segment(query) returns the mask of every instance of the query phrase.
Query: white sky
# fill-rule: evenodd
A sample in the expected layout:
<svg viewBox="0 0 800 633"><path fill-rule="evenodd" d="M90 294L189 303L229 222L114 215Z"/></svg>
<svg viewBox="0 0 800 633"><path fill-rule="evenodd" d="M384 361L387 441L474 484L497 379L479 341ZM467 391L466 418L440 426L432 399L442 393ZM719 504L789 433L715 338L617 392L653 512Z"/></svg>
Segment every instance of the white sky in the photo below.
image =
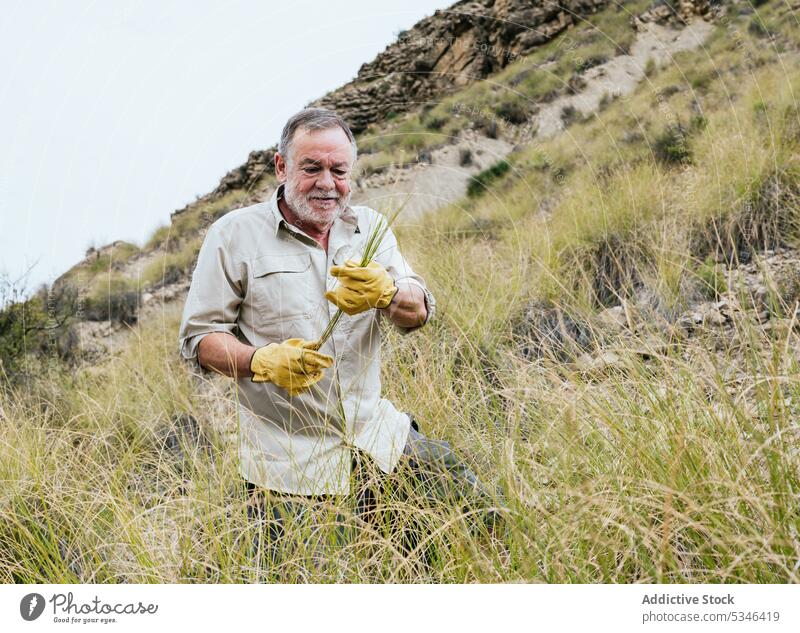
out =
<svg viewBox="0 0 800 633"><path fill-rule="evenodd" d="M101 1L4 2L0 35L0 270L15 279L38 260L28 279L28 288L53 279L81 259L87 247L123 238L141 245L157 226L168 221L170 212L214 188L224 173L244 162L249 151L273 146L287 117L312 100L354 78L361 64L372 59L404 29L454 0L380 0L253 2L176 1L105 2Z"/></svg>

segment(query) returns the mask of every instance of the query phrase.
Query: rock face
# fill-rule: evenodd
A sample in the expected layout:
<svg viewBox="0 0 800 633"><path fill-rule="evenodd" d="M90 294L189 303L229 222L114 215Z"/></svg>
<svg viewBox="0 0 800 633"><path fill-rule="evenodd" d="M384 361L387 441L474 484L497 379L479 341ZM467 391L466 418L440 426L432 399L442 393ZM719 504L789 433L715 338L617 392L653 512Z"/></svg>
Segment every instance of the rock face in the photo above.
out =
<svg viewBox="0 0 800 633"><path fill-rule="evenodd" d="M697 17L707 18L722 4L722 0L679 0L670 2L666 1L658 2L651 8L640 15L632 17L632 23L635 28L640 29L642 24L650 22L673 26L679 26L689 23Z"/></svg>
<svg viewBox="0 0 800 633"><path fill-rule="evenodd" d="M421 21L404 33L372 62L363 65L353 81L319 99L313 105L331 108L343 115L357 134L371 123L382 120L389 112L397 113L413 109L496 72L537 46L548 41L585 15L594 13L608 4L607 0L564 0L557 2L550 0L464 0Z"/></svg>
<svg viewBox="0 0 800 633"><path fill-rule="evenodd" d="M251 191L256 184L263 176L274 172L274 156L277 152L277 146L266 149L251 151L245 163L229 171L220 181L219 185L211 192L202 197L201 201L211 202L221 197L230 191L238 190ZM188 210L195 203L191 203L172 213L173 218Z"/></svg>
<svg viewBox="0 0 800 633"><path fill-rule="evenodd" d="M444 10L439 10L402 34L371 62L363 64L354 80L309 104L334 109L346 119L355 133L362 132L369 124L383 120L387 114L414 110L492 74L556 36L586 15L595 13L610 4L607 0L463 0ZM654 6L641 15L632 17L633 26L641 31L645 22L655 22L677 26L690 22L695 16L708 17L723 0L683 0L668 2L656 0ZM227 173L214 191L203 197L212 202L232 190L251 190L262 176L273 171L277 146L266 149L252 151L245 163ZM175 212L180 215L188 206Z"/></svg>

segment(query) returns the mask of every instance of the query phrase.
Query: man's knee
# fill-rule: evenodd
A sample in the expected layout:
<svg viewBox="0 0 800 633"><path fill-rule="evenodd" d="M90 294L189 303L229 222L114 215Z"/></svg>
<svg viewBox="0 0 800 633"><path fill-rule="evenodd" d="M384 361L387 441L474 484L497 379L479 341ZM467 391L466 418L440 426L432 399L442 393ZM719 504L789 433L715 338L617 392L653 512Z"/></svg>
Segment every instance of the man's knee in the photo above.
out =
<svg viewBox="0 0 800 633"><path fill-rule="evenodd" d="M409 464L418 479L430 489L427 494L435 494L440 497L445 496L463 500L467 498L485 503L493 501L494 497L479 479L468 463L459 457L448 442L429 438L413 427L410 430L404 453L409 459Z"/></svg>
<svg viewBox="0 0 800 633"><path fill-rule="evenodd" d="M461 464L455 452L447 441L430 439L413 427L409 431L408 439L402 453L410 458L416 468L426 470L432 468L436 471L446 471L456 468Z"/></svg>

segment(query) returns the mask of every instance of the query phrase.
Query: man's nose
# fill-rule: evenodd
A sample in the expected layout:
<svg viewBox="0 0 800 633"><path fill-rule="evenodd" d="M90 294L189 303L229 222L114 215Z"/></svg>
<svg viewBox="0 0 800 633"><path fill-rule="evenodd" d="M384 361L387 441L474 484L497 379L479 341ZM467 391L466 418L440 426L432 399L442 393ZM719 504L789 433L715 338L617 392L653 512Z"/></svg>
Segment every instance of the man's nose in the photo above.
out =
<svg viewBox="0 0 800 633"><path fill-rule="evenodd" d="M334 188L334 181L330 171L326 169L322 169L319 174L317 178L316 185L318 188L327 190Z"/></svg>

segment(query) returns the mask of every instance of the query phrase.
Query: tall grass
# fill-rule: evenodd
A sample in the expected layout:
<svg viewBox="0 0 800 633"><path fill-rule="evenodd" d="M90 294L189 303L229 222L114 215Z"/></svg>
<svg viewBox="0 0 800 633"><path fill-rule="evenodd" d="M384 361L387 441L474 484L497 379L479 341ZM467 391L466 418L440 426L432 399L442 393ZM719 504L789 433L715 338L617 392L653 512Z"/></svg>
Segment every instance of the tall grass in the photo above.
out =
<svg viewBox="0 0 800 633"><path fill-rule="evenodd" d="M379 520L367 525L356 515L352 497L317 505L306 518L288 519L277 565L248 551L259 526L249 519L237 469L236 414L230 381L192 374L176 360L178 307L140 325L105 362L70 375L54 365L35 386L0 394L0 580L30 582L333 582L800 582L800 480L800 341L793 304L774 309L770 328L761 327L749 311L735 312L730 327L698 326L691 337L674 335L674 317L694 301L708 298L708 274L697 271L718 260L736 267L745 252L753 261L770 241L793 245L798 217L798 75L778 57L754 67L723 38L715 38L707 49L715 56L700 98L682 69L700 66L707 51L684 54L674 68L659 71L629 100L612 102L598 118L573 125L565 135L516 153L509 174L479 197L465 200L418 224L395 229L404 251L437 296L438 317L418 333L407 337L387 328L382 369L385 395L419 420L426 435L448 439L488 485L504 491L506 530L493 538L471 529L469 517L456 504L422 502L405 467L378 494ZM685 87L669 97L669 107L688 120L692 99L699 98L707 124L687 137L688 161L676 165L657 160L652 145L666 122L653 103L660 90L677 83ZM624 305L627 324L619 334L610 333L597 318L601 308ZM753 302L731 277L713 291ZM564 332L581 334L570 353L545 353L548 346L566 345ZM613 361L587 364L581 354L596 358L613 353ZM555 324L558 336L544 337L540 328ZM535 341L541 354L525 354ZM343 525L348 538L336 542Z"/></svg>

